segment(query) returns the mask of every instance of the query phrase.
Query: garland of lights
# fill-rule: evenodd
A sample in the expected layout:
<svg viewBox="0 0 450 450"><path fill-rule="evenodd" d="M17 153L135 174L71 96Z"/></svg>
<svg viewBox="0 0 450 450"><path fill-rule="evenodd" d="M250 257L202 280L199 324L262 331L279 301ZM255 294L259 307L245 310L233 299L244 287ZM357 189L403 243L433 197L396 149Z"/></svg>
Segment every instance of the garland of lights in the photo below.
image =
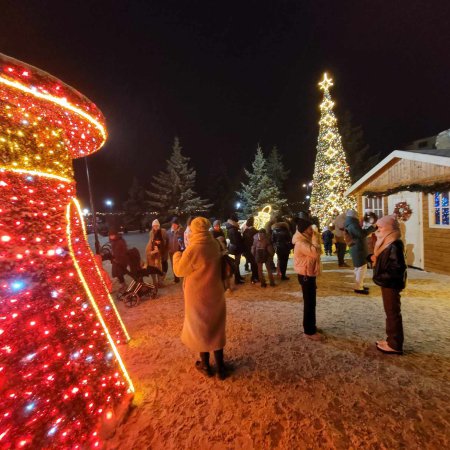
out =
<svg viewBox="0 0 450 450"><path fill-rule="evenodd" d="M334 83L325 72L323 80L318 84L323 92L323 100L320 106L321 116L319 123L319 133L311 199L311 212L313 217L318 217L321 227L326 226L330 217L336 209L341 212L356 208L356 200L350 197L346 197L345 193L351 185L350 173L337 124L337 120L333 110L334 105L329 90Z"/></svg>
<svg viewBox="0 0 450 450"><path fill-rule="evenodd" d="M416 184L403 185L390 189L381 192L373 191L367 191L363 192L362 196L373 197L382 197L392 195L402 191L417 192L422 192L426 194L434 193L439 192L445 192L450 191L450 182L438 182L430 185Z"/></svg>
<svg viewBox="0 0 450 450"><path fill-rule="evenodd" d="M395 205L393 213L397 216L398 220L405 222L411 217L413 211L408 203L404 201L405 202L399 202Z"/></svg>
<svg viewBox="0 0 450 450"><path fill-rule="evenodd" d="M73 177L72 158L85 156L99 149L107 138L102 114L95 105L76 91L45 72L0 54L0 448L101 448L106 434L121 417L132 396L134 387L116 346L129 340L129 336L105 284L87 242Z"/></svg>

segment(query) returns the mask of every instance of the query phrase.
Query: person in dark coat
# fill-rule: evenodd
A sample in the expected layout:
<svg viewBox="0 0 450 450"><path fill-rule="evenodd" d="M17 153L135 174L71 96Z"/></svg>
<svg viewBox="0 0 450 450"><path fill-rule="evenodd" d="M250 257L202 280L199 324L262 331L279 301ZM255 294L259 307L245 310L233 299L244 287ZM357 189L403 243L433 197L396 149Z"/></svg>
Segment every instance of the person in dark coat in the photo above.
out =
<svg viewBox="0 0 450 450"><path fill-rule="evenodd" d="M240 273L240 263L241 257L244 251L244 244L243 237L240 230L237 216L234 214L232 214L226 223L225 226L227 230L227 236L229 240L229 254L234 255L235 261L235 284L240 284L244 283L244 280Z"/></svg>
<svg viewBox="0 0 450 450"><path fill-rule="evenodd" d="M263 272L263 265L265 264L268 274L270 286L275 286L273 275L270 264L274 253L273 247L269 239L268 239L266 230L262 228L254 235L252 249L252 253L254 257L257 264L258 269L258 273L259 279L261 283L261 287L266 287L266 283Z"/></svg>
<svg viewBox="0 0 450 450"><path fill-rule="evenodd" d="M333 233L327 226L324 227L324 231L322 234L322 239L324 246L325 254L331 256L332 254L332 247L334 234Z"/></svg>
<svg viewBox="0 0 450 450"><path fill-rule="evenodd" d="M173 272L173 256L176 252L184 250L184 230L182 226L181 227L177 217L174 217L171 222L171 228L166 232L167 240L167 246L168 254L171 264ZM179 278L174 274L174 282L177 283L179 282Z"/></svg>
<svg viewBox="0 0 450 450"><path fill-rule="evenodd" d="M351 241L352 242L348 242L350 253L354 267L355 281L355 285L354 292L358 294L369 295L369 289L364 286L364 280L367 270L367 258L368 254L367 241L367 236L375 230L373 226L363 230L358 219L356 211L350 209L347 211L344 229Z"/></svg>
<svg viewBox="0 0 450 450"><path fill-rule="evenodd" d="M221 227L221 222L220 220L216 220L213 222L213 226L211 232L213 237L216 239L220 237L223 237L225 240L225 235Z"/></svg>
<svg viewBox="0 0 450 450"><path fill-rule="evenodd" d="M394 215L390 215L380 218L376 223L378 230L375 232L377 239L371 259L374 264L373 279L374 283L381 287L383 303L386 316L386 330L387 338L376 342L377 349L385 353L396 354L401 354L403 351L403 343L404 339L401 309L400 292L405 288L407 273L407 269L404 254L404 246L402 240L398 221Z"/></svg>
<svg viewBox="0 0 450 450"><path fill-rule="evenodd" d="M290 252L292 248L292 242L291 244L292 237L290 231L289 226L281 217L277 217L275 222L272 226L272 241L275 251L277 255L281 277L281 280L287 280L289 279L286 275L287 266Z"/></svg>
<svg viewBox="0 0 450 450"><path fill-rule="evenodd" d="M248 263L250 264L252 273L251 282L255 283L259 281L258 268L256 261L252 253L253 240L255 235L257 231L254 226L254 217L249 217L246 222L246 227L243 233L244 247L244 255Z"/></svg>
<svg viewBox="0 0 450 450"><path fill-rule="evenodd" d="M116 230L110 230L109 235L109 239L111 243L112 253L112 278L118 278L120 285L120 290L122 291L126 289L125 281L124 276L127 272L128 260L128 254L126 241L122 237Z"/></svg>

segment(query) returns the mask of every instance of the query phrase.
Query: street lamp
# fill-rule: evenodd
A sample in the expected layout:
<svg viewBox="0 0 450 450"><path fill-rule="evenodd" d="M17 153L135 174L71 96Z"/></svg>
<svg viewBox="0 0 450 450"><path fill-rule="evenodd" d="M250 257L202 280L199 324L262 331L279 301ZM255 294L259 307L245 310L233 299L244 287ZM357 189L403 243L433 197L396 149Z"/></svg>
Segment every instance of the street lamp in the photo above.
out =
<svg viewBox="0 0 450 450"><path fill-rule="evenodd" d="M85 208L84 207L83 211L82 211L84 216L87 217L89 214L89 209Z"/></svg>
<svg viewBox="0 0 450 450"><path fill-rule="evenodd" d="M84 157L86 173L86 176L89 194L90 203L92 214L93 227L94 235L94 242L96 254L100 254L100 244L98 236L97 226L96 211L94 205L94 204L91 185L90 181L90 177L88 165L87 157Z"/></svg>
<svg viewBox="0 0 450 450"><path fill-rule="evenodd" d="M106 199L105 201L105 205L110 208L112 209L113 204L114 204L112 200L110 199Z"/></svg>
<svg viewBox="0 0 450 450"><path fill-rule="evenodd" d="M241 203L240 202L236 202L236 208L238 211L241 207Z"/></svg>

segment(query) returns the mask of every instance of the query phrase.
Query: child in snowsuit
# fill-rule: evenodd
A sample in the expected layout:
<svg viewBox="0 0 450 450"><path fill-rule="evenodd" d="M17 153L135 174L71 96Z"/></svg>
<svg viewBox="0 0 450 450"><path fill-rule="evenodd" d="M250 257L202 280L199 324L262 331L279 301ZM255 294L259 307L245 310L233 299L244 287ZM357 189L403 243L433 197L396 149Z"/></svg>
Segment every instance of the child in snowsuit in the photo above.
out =
<svg viewBox="0 0 450 450"><path fill-rule="evenodd" d="M326 226L325 228L324 226L324 231L322 234L322 238L324 246L325 254L331 256L332 254L332 246L334 235L332 231Z"/></svg>
<svg viewBox="0 0 450 450"><path fill-rule="evenodd" d="M265 229L261 229L255 235L253 240L252 253L256 261L258 269L258 274L261 285L261 287L266 287L266 283L263 272L263 265L265 264L269 279L270 286L275 286L273 274L270 265L270 263L274 254L274 250L269 240Z"/></svg>

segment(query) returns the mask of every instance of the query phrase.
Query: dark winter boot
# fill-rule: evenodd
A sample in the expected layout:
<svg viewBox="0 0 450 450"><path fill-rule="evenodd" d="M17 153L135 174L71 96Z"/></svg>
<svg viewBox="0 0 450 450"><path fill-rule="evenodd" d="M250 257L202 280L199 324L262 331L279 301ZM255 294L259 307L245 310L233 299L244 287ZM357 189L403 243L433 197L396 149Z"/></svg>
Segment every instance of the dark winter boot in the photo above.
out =
<svg viewBox="0 0 450 450"><path fill-rule="evenodd" d="M210 366L210 356L209 352L201 352L200 355L201 361L196 361L195 366L197 370L203 374L208 377L212 377L214 374Z"/></svg>

